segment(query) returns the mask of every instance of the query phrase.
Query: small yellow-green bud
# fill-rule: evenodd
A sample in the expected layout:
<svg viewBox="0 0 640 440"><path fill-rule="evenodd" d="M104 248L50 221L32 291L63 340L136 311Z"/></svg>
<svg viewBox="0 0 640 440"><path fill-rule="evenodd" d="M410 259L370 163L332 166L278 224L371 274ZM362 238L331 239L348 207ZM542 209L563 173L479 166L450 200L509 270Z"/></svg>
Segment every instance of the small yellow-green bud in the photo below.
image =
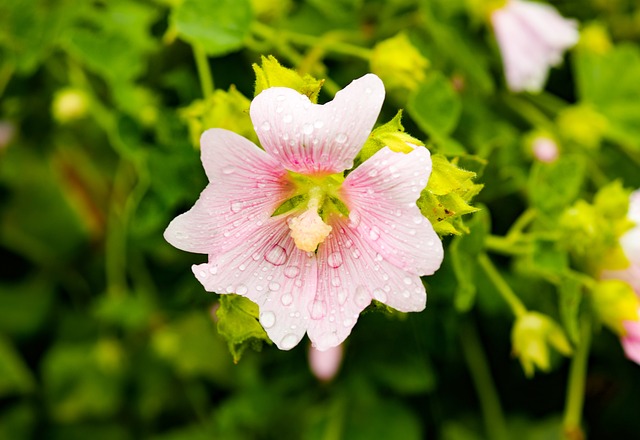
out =
<svg viewBox="0 0 640 440"><path fill-rule="evenodd" d="M302 94L306 95L312 103L317 103L318 95L325 80L318 80L307 74L303 76L294 70L281 66L274 56L270 56L261 58L261 65L253 64L253 68L256 76L256 83L254 95L256 96L265 89L272 87L287 87L295 90Z"/></svg>
<svg viewBox="0 0 640 440"><path fill-rule="evenodd" d="M578 45L578 49L593 53L600 55L603 55L609 52L613 46L609 35L605 27L598 23L592 23L582 29Z"/></svg>
<svg viewBox="0 0 640 440"><path fill-rule="evenodd" d="M580 145L589 149L595 149L599 147L603 136L608 127L608 119L594 110L591 106L585 105L578 105L565 108L559 114L557 120L558 126L563 137Z"/></svg>
<svg viewBox="0 0 640 440"><path fill-rule="evenodd" d="M638 309L640 306L640 301L631 286L627 283L620 280L612 280L600 280L592 293L592 302L593 308L601 322L617 334L621 336L625 336L625 330L623 324L624 321L638 321Z"/></svg>
<svg viewBox="0 0 640 440"><path fill-rule="evenodd" d="M389 39L384 40L376 44L372 51L370 64L372 72L378 75L383 81L387 90L407 90L411 91L415 90L426 77L425 71L429 65L429 61L421 54L411 42L407 35L403 33L400 33Z"/></svg>
<svg viewBox="0 0 640 440"><path fill-rule="evenodd" d="M55 93L52 105L52 110L53 116L59 123L67 123L74 120L80 119L86 115L89 107L89 98L86 93L82 90L74 88L64 88Z"/></svg>
<svg viewBox="0 0 640 440"><path fill-rule="evenodd" d="M531 378L536 368L544 371L548 371L550 366L549 357L549 345L562 354L566 356L571 355L572 349L564 333L558 324L546 315L536 312L529 312L517 318L512 330L512 345L514 354L518 357L527 376Z"/></svg>
<svg viewBox="0 0 640 440"><path fill-rule="evenodd" d="M257 19L264 22L270 22L284 17L291 9L293 5L292 0L251 0L251 4L253 12Z"/></svg>

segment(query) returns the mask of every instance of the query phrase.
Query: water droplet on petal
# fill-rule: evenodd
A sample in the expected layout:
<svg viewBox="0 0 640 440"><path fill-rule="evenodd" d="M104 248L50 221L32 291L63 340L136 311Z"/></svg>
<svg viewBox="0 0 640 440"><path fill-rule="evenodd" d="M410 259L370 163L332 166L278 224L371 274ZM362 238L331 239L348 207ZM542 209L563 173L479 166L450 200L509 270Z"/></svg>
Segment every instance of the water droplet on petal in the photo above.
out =
<svg viewBox="0 0 640 440"><path fill-rule="evenodd" d="M372 89L368 87L365 89L365 93L367 94L371 94L372 93Z"/></svg>
<svg viewBox="0 0 640 440"><path fill-rule="evenodd" d="M332 286L337 287L339 287L341 285L341 281L339 277L334 277L331 282Z"/></svg>
<svg viewBox="0 0 640 440"><path fill-rule="evenodd" d="M280 343L281 347L286 350L288 350L296 346L298 342L298 337L294 334L288 334L283 337L283 338Z"/></svg>
<svg viewBox="0 0 640 440"><path fill-rule="evenodd" d="M239 284L236 288L236 292L235 293L239 295L245 295L248 291L248 290L247 286L243 284Z"/></svg>
<svg viewBox="0 0 640 440"><path fill-rule="evenodd" d="M216 265L211 265L209 268L209 272L213 275L217 274L218 270L218 266Z"/></svg>
<svg viewBox="0 0 640 440"><path fill-rule="evenodd" d="M347 238L346 240L345 238L344 245L346 249L351 248L353 244L353 242L352 240Z"/></svg>
<svg viewBox="0 0 640 440"><path fill-rule="evenodd" d="M420 215L413 218L413 222L416 224L420 224L424 221L424 217Z"/></svg>
<svg viewBox="0 0 640 440"><path fill-rule="evenodd" d="M407 285L411 285L412 283L412 279L409 277L405 277L403 280L403 282Z"/></svg>
<svg viewBox="0 0 640 440"><path fill-rule="evenodd" d="M279 290L280 286L280 284L276 282L272 282L269 284L269 288L271 291L275 291Z"/></svg>
<svg viewBox="0 0 640 440"><path fill-rule="evenodd" d="M232 202L230 208L233 213L237 213L240 212L243 206L242 202L235 201L237 202Z"/></svg>
<svg viewBox="0 0 640 440"><path fill-rule="evenodd" d="M205 278L209 275L205 272L207 271L201 270L199 273L200 277Z"/></svg>
<svg viewBox="0 0 640 440"><path fill-rule="evenodd" d="M314 126L311 124L305 124L302 129L303 133L308 135L312 133L314 129Z"/></svg>
<svg viewBox="0 0 640 440"><path fill-rule="evenodd" d="M271 128L270 122L266 121L264 122L263 122L260 128L264 131L269 131Z"/></svg>
<svg viewBox="0 0 640 440"><path fill-rule="evenodd" d="M342 305L345 303L348 296L348 291L344 289L340 289L342 290L339 290L337 296L339 304Z"/></svg>
<svg viewBox="0 0 640 440"><path fill-rule="evenodd" d="M348 138L346 134L344 133L338 133L335 138L335 141L340 144L344 144L347 140Z"/></svg>
<svg viewBox="0 0 640 440"><path fill-rule="evenodd" d="M363 308L369 304L371 297L368 291L365 286L361 285L356 288L354 297L354 301L357 306Z"/></svg>
<svg viewBox="0 0 640 440"><path fill-rule="evenodd" d="M374 226L370 229L369 234L369 236L371 240L375 241L376 240L380 237L380 230L375 226Z"/></svg>
<svg viewBox="0 0 640 440"><path fill-rule="evenodd" d="M378 174L378 170L374 168L375 169L370 170L368 174L370 178L371 177L376 177Z"/></svg>
<svg viewBox="0 0 640 440"><path fill-rule="evenodd" d="M344 327L348 327L352 326L353 322L354 321L350 318L345 318L343 321L343 323Z"/></svg>
<svg viewBox="0 0 640 440"><path fill-rule="evenodd" d="M387 296L384 290L378 288L373 291L373 297L377 300L384 303L385 302L387 301Z"/></svg>
<svg viewBox="0 0 640 440"><path fill-rule="evenodd" d="M360 224L361 220L361 216L359 212L355 211L351 211L349 217L349 221L348 226L351 228L355 228Z"/></svg>
<svg viewBox="0 0 640 440"><path fill-rule="evenodd" d="M293 118L291 114L287 114L283 116L283 122L288 123L290 123L291 122Z"/></svg>
<svg viewBox="0 0 640 440"><path fill-rule="evenodd" d="M260 316L260 322L265 329L271 328L275 324L276 318L274 313L270 311L269 311L262 313Z"/></svg>
<svg viewBox="0 0 640 440"><path fill-rule="evenodd" d="M231 166L227 166L222 169L222 173L226 175L227 175L231 174L235 172L235 167Z"/></svg>
<svg viewBox="0 0 640 440"><path fill-rule="evenodd" d="M289 266L284 269L284 274L286 277L291 279L296 277L300 272L300 270L297 266L291 265L293 266Z"/></svg>
<svg viewBox="0 0 640 440"><path fill-rule="evenodd" d="M343 262L342 256L340 252L332 252L328 257L327 262L329 266L333 268L337 268L341 266Z"/></svg>
<svg viewBox="0 0 640 440"><path fill-rule="evenodd" d="M360 251L358 249L354 249L354 251L352 253L353 258L358 259L361 255Z"/></svg>
<svg viewBox="0 0 640 440"><path fill-rule="evenodd" d="M324 125L324 121L320 120L318 120L314 122L314 127L318 129L323 127Z"/></svg>
<svg viewBox="0 0 640 440"><path fill-rule="evenodd" d="M282 294L281 301L284 306L288 306L289 305L293 302L293 298L291 294L287 293L283 295Z"/></svg>
<svg viewBox="0 0 640 440"><path fill-rule="evenodd" d="M274 245L264 254L264 259L275 266L281 266L286 262L287 256L286 250L282 246L278 245Z"/></svg>

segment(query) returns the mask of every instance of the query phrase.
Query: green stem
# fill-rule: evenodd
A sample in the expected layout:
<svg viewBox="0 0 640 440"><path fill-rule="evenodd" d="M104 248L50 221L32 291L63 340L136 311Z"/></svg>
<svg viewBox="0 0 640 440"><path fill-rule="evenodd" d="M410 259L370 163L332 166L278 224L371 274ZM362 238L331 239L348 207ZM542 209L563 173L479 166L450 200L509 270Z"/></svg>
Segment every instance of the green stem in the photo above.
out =
<svg viewBox="0 0 640 440"><path fill-rule="evenodd" d="M528 208L518 217L509 230L507 234L507 238L516 237L521 235L523 230L534 220L537 214L536 209Z"/></svg>
<svg viewBox="0 0 640 440"><path fill-rule="evenodd" d="M460 338L463 354L477 394L483 416L487 437L494 440L505 440L509 439L508 431L502 410L499 398L491 373L489 365L480 340L477 335L477 329L468 320L461 323L460 334Z"/></svg>
<svg viewBox="0 0 640 440"><path fill-rule="evenodd" d="M508 303L516 317L520 317L527 313L527 309L503 278L490 259L485 253L478 254L478 262L494 285L505 301Z"/></svg>
<svg viewBox="0 0 640 440"><path fill-rule="evenodd" d="M515 96L505 94L502 97L502 101L509 107L515 111L526 121L533 127L541 127L552 133L556 132L555 124L540 110L530 102Z"/></svg>
<svg viewBox="0 0 640 440"><path fill-rule="evenodd" d="M524 255L530 253L530 248L528 244L517 241L507 237L490 235L485 238L485 248L491 252L511 256Z"/></svg>
<svg viewBox="0 0 640 440"><path fill-rule="evenodd" d="M0 68L0 98L4 93L4 92L12 77L15 69L12 63L8 63Z"/></svg>
<svg viewBox="0 0 640 440"><path fill-rule="evenodd" d="M564 438L568 440L580 440L584 439L584 434L581 428L581 419L583 408L585 386L591 336L591 323L589 317L584 317L582 320L580 341L576 349L575 355L572 359L569 374L569 380L567 390L565 411L563 421Z"/></svg>
<svg viewBox="0 0 640 440"><path fill-rule="evenodd" d="M252 31L261 37L270 40L284 39L290 41L291 43L307 47L313 47L322 46L328 51L336 54L352 56L358 58L369 61L371 57L371 50L363 47L340 41L337 41L333 38L319 37L286 30L277 30L259 22L254 22L252 26Z"/></svg>
<svg viewBox="0 0 640 440"><path fill-rule="evenodd" d="M207 56L203 48L199 44L194 44L192 47L193 51L199 78L201 85L203 95L205 99L210 97L213 93L214 89L214 83L212 75Z"/></svg>

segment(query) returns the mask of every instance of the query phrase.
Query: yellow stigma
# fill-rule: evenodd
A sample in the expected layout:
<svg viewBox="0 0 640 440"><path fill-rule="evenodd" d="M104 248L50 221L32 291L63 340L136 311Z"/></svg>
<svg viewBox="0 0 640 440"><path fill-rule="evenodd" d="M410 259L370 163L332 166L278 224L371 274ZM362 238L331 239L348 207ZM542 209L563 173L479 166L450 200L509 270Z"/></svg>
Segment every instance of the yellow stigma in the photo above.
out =
<svg viewBox="0 0 640 440"><path fill-rule="evenodd" d="M323 195L321 192L311 191L311 197L306 210L301 214L290 219L288 223L295 245L300 249L307 252L314 252L319 244L323 242L330 233L332 229L332 227L324 223L318 212Z"/></svg>

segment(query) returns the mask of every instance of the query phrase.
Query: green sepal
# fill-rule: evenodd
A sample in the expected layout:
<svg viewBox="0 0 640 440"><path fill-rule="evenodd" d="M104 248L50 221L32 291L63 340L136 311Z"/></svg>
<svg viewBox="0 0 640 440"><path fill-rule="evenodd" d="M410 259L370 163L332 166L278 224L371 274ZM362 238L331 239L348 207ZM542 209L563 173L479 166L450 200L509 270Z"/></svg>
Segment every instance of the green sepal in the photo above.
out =
<svg viewBox="0 0 640 440"><path fill-rule="evenodd" d="M281 66L275 57L270 56L261 58L261 65L254 63L252 66L256 76L256 80L254 96L271 87L285 87L293 89L307 96L312 103L317 103L319 93L325 80L318 80L308 74L303 76L294 70Z"/></svg>
<svg viewBox="0 0 640 440"><path fill-rule="evenodd" d="M406 133L401 122L403 112L401 108L392 120L374 129L369 136L363 147L354 161L354 168L358 166L371 157L380 150L385 147L389 147L392 151L396 152L409 153L414 149L406 143L418 146L424 146L423 142Z"/></svg>
<svg viewBox="0 0 640 440"><path fill-rule="evenodd" d="M233 357L234 363L239 362L245 350L249 347L257 351L261 351L263 343L271 344L271 342L258 320L259 314L259 307L249 299L235 294L225 294L220 296L220 306L216 313L219 320L217 328L220 335L224 337L227 341L229 349Z"/></svg>
<svg viewBox="0 0 640 440"><path fill-rule="evenodd" d="M483 185L474 183L475 173L459 168L456 163L449 162L443 155L432 155L432 172L427 186L422 192L417 204L423 215L428 218L439 235L447 235L451 234L458 235L469 232L469 228L464 225L461 216L478 211L478 209L469 204L472 198L479 193Z"/></svg>
<svg viewBox="0 0 640 440"><path fill-rule="evenodd" d="M237 133L257 144L258 139L249 116L250 101L232 85L228 91L217 90L207 99L194 101L188 106L179 111L180 118L187 123L192 144L197 148L199 147L200 137L204 131L210 128L223 128Z"/></svg>

